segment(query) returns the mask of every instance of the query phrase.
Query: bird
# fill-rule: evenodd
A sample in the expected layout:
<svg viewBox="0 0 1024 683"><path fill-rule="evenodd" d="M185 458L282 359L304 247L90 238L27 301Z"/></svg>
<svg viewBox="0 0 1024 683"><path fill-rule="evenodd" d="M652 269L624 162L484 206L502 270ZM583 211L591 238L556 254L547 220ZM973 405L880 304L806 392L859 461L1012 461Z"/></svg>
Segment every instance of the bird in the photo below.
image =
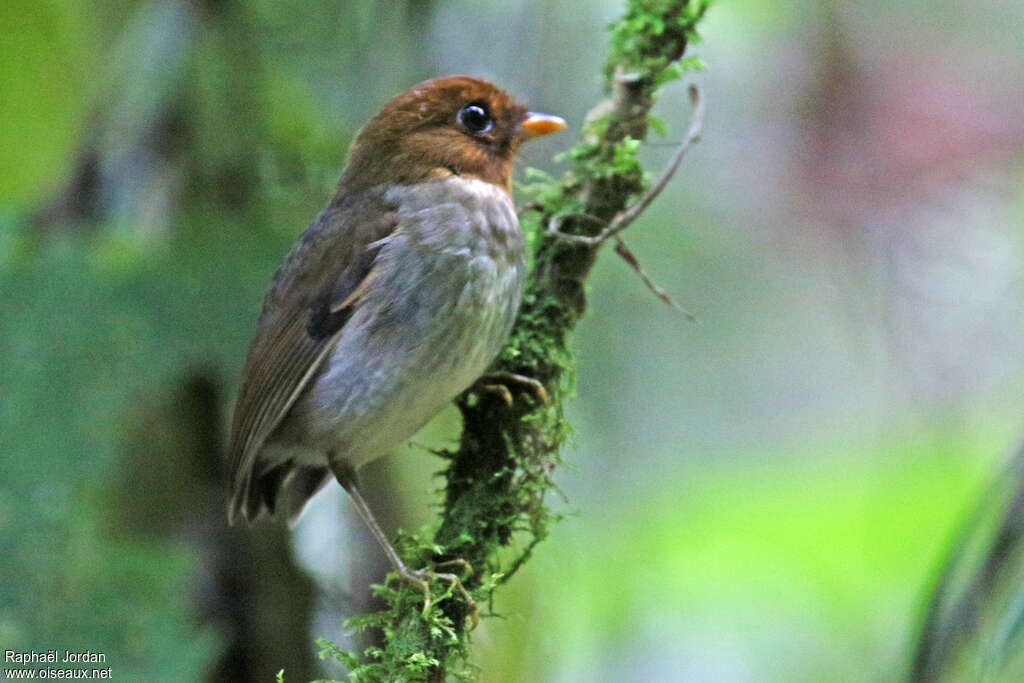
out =
<svg viewBox="0 0 1024 683"><path fill-rule="evenodd" d="M517 152L525 141L566 128L563 118L529 111L492 82L457 74L421 82L394 96L356 135L333 197L297 240L271 280L247 353L234 410L228 454L229 521L286 518L293 524L308 501L333 477L345 490L400 577L425 585L426 571L407 568L379 526L357 487L356 470L412 436L442 409L478 380L499 352L512 327L522 296L526 269L523 236L511 195L511 176Z"/></svg>

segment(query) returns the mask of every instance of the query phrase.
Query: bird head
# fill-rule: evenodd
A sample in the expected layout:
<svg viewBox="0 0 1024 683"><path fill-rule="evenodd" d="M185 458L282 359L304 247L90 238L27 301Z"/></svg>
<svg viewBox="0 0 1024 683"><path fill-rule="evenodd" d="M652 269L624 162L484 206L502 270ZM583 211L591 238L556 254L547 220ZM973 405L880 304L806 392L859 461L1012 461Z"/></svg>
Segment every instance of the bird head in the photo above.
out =
<svg viewBox="0 0 1024 683"><path fill-rule="evenodd" d="M513 163L517 151L525 140L564 129L567 124L559 117L529 112L506 93L489 82L469 76L449 76L424 81L398 94L375 115L358 134L350 150L349 161L339 184L339 192L353 192L376 185L415 184L454 175L483 180L509 190Z"/></svg>

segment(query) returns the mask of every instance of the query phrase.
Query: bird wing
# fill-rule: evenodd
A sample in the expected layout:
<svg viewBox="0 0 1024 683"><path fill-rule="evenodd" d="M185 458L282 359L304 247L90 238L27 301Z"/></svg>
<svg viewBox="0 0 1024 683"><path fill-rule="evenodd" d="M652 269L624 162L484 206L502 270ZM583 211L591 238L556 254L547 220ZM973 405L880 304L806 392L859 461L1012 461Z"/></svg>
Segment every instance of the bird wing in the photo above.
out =
<svg viewBox="0 0 1024 683"><path fill-rule="evenodd" d="M247 517L259 511L259 501L251 501L252 481L262 473L257 471L257 456L266 440L283 419L335 345L352 313L357 309L373 271L373 264L380 247L377 241L392 233L399 223L395 213L345 207L322 213L295 245L277 274L265 300L258 333L249 347L242 384L235 410L228 456L230 465L229 476L232 492L229 520L241 512Z"/></svg>

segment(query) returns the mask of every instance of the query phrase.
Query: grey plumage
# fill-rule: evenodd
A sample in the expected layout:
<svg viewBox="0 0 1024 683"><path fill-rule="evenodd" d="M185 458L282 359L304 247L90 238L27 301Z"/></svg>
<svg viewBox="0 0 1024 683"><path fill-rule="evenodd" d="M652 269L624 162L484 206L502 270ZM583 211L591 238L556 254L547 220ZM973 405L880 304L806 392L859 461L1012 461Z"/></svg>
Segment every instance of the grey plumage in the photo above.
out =
<svg viewBox="0 0 1024 683"><path fill-rule="evenodd" d="M525 271L522 233L508 192L492 183L450 175L423 183L371 188L333 203L308 228L279 271L265 300L257 335L250 347L234 422L230 452L232 495L229 516L253 519L265 511L279 511L293 517L328 478L328 457L353 469L381 455L416 432L486 370L510 330L521 296Z"/></svg>

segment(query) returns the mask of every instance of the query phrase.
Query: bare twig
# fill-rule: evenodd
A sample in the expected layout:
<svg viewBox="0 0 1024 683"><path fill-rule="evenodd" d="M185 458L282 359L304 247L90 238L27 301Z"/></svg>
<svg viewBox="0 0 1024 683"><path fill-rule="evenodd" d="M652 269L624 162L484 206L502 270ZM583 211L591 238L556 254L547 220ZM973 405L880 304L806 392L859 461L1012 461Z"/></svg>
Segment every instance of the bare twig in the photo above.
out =
<svg viewBox="0 0 1024 683"><path fill-rule="evenodd" d="M705 108L702 93L696 85L690 85L688 93L694 109L687 132L679 146L673 159L660 179L644 197L615 216L599 234L592 236L575 235L562 232L558 229L559 217L552 217L548 224L548 231L561 239L574 243L597 247L624 230L651 205L664 189L673 177L689 147L698 140L702 129Z"/></svg>
<svg viewBox="0 0 1024 683"><path fill-rule="evenodd" d="M668 305L683 314L686 319L691 322L697 322L696 317L677 303L665 290L654 282L646 273L641 266L637 258L620 237L615 237L616 242L615 251L639 276L647 287L661 300Z"/></svg>

